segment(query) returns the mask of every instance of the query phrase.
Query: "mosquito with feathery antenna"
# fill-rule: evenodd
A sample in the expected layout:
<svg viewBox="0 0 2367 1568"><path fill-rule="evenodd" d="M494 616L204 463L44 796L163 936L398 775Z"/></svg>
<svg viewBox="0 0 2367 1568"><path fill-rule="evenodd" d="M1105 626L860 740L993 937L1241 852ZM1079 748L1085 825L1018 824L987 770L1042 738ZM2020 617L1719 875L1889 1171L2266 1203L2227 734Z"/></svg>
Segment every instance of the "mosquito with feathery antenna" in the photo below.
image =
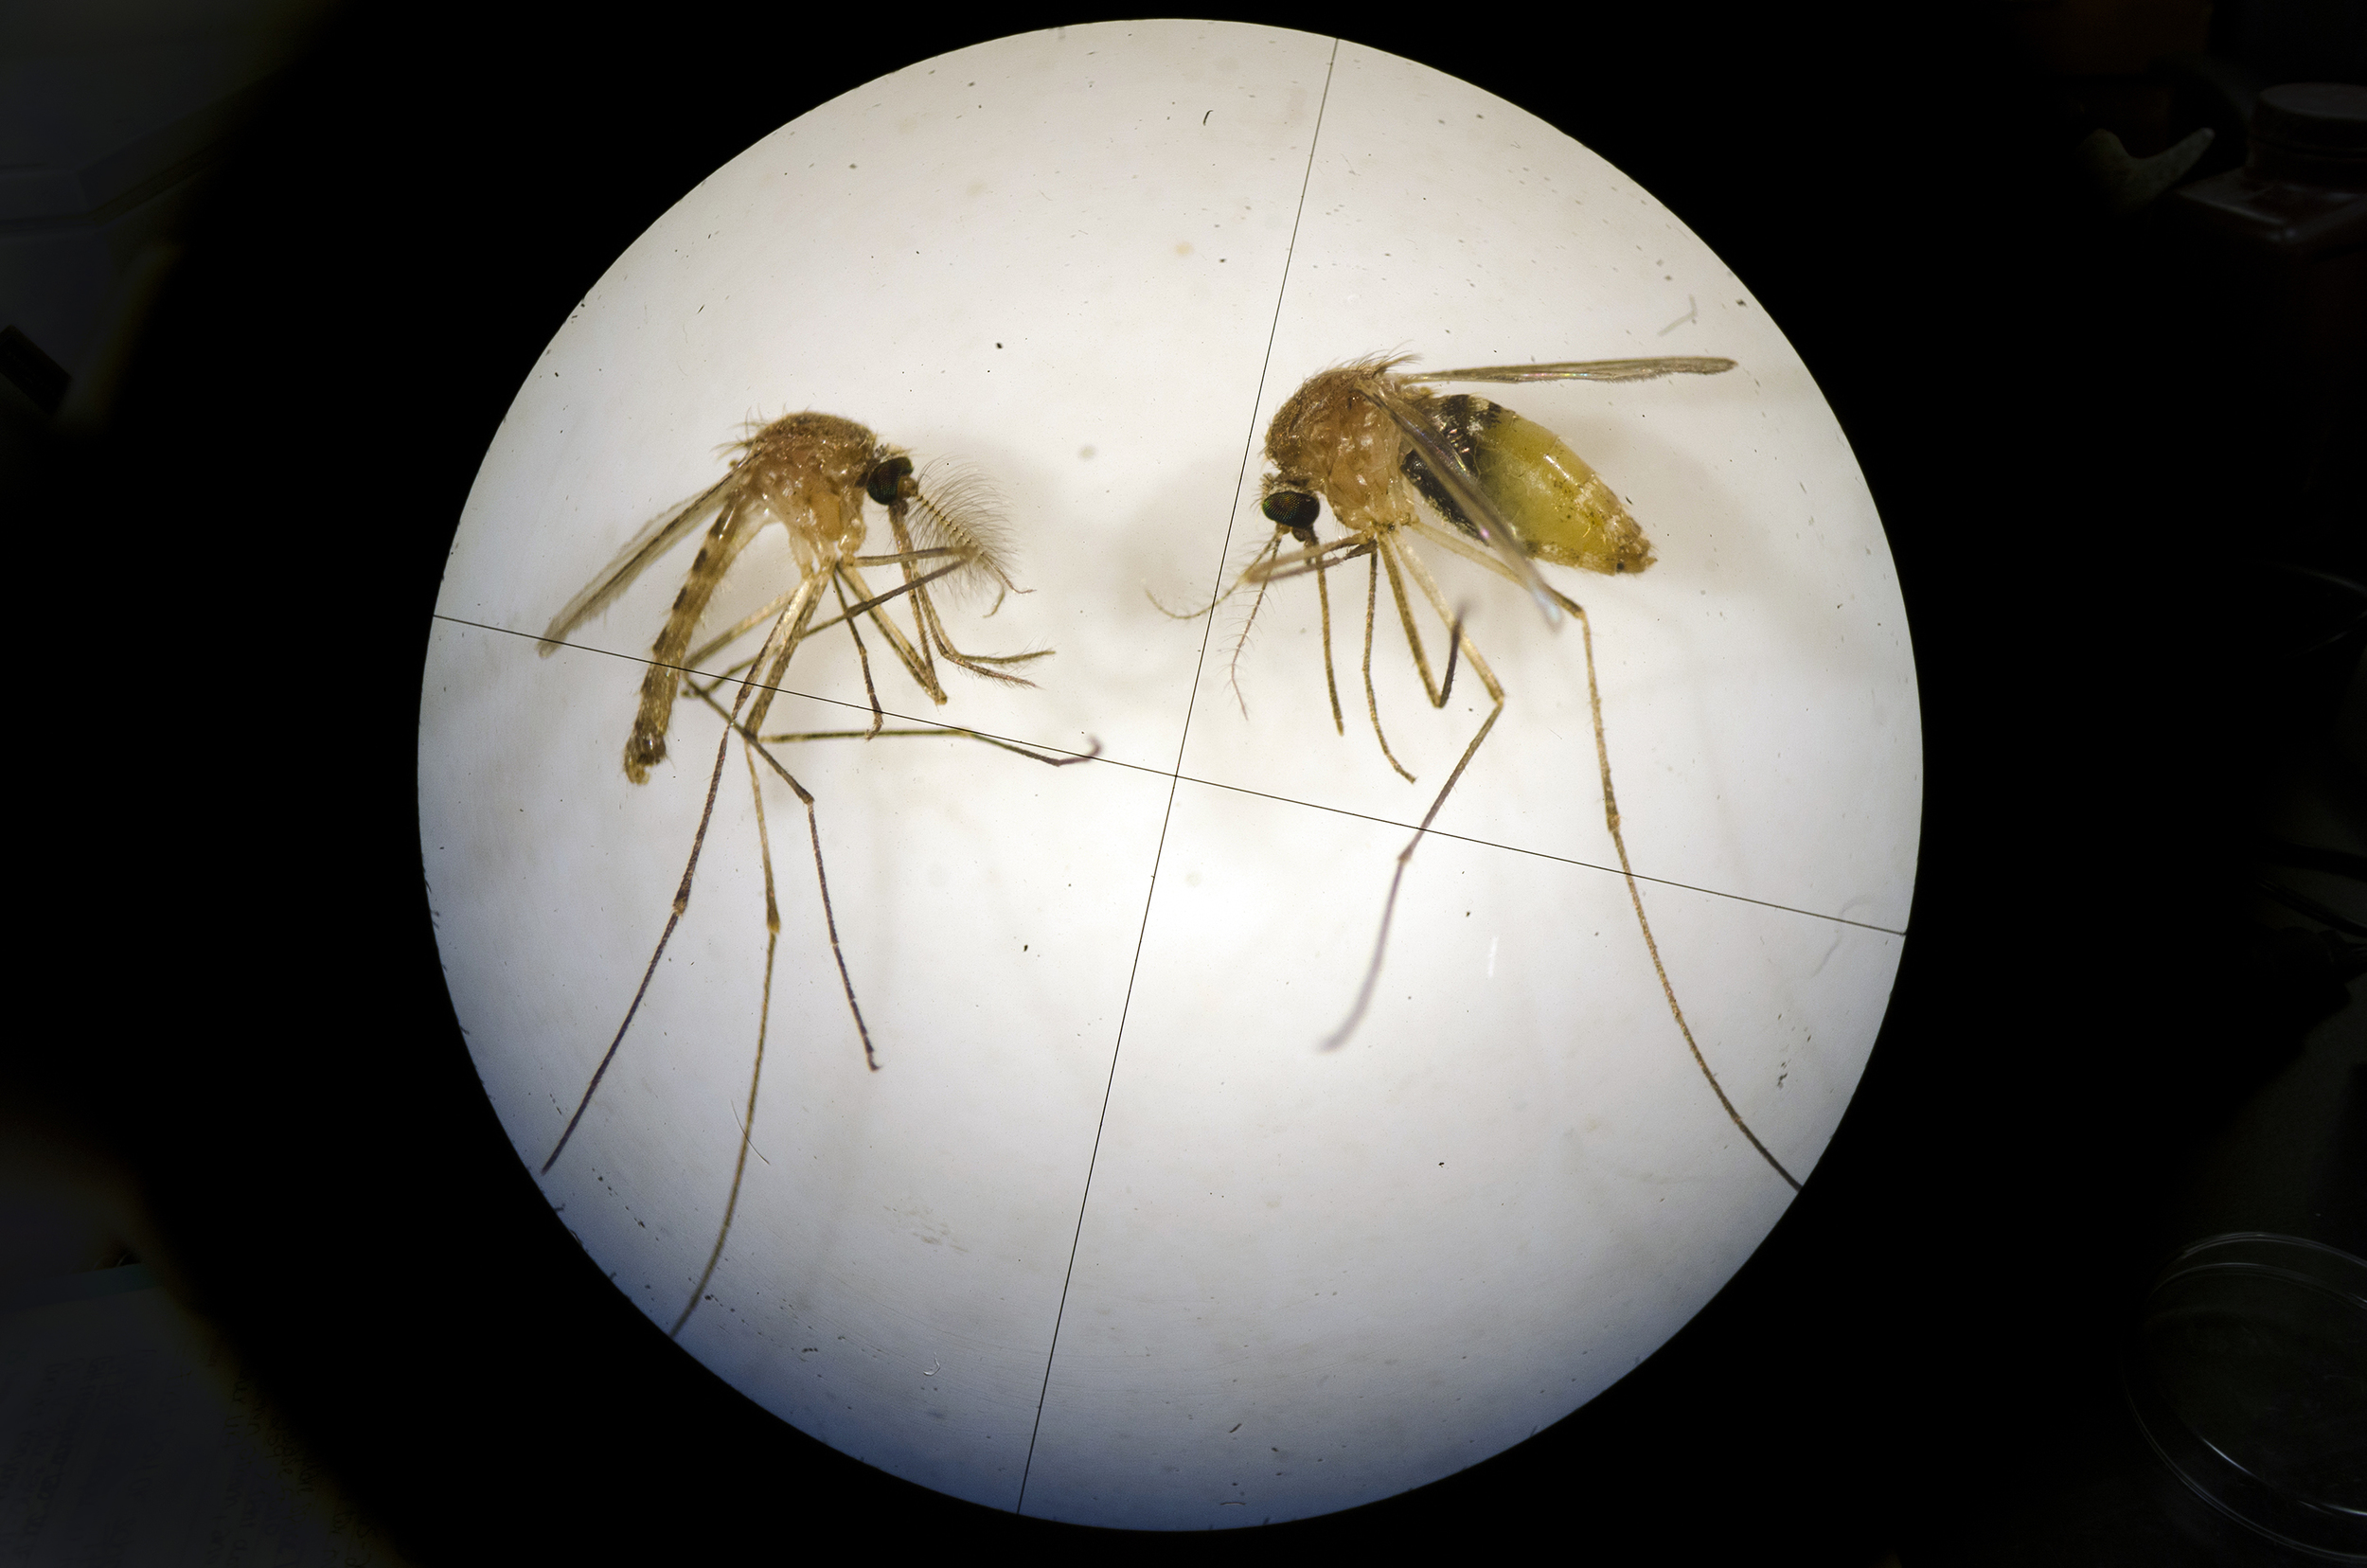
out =
<svg viewBox="0 0 2367 1568"><path fill-rule="evenodd" d="M950 637L931 586L993 588L996 609L1013 587L997 499L979 479L955 472L925 482L908 454L846 418L807 411L774 420L734 445L730 472L703 493L653 519L551 622L539 650L547 656L707 519L713 519L651 649L622 767L637 785L667 757L671 718L685 689L723 721L696 832L667 920L620 1023L541 1171L547 1174L572 1139L621 1047L687 906L734 738L739 739L749 776L764 877L767 940L756 1046L732 1185L707 1261L669 1333L680 1334L721 1262L741 1192L761 1078L781 921L763 805L766 772L784 782L807 812L825 930L867 1066L880 1067L842 947L823 861L814 797L779 759L774 748L804 741L927 736L965 737L1059 768L1098 754L1053 756L961 727L886 727L862 628L868 623L916 685L937 705L948 702L936 661L1000 684L1032 686L1013 668L1051 655L1050 649L1003 656L966 653ZM855 648L871 713L867 728L766 734L763 726L792 657L815 633L844 625ZM797 578L761 607L692 647L711 601L753 540L774 525L786 533ZM866 500L885 510L893 550L864 555ZM876 591L863 573L884 567L900 575L899 584ZM886 614L899 597L909 602L910 634ZM733 653L762 632L754 653Z"/></svg>

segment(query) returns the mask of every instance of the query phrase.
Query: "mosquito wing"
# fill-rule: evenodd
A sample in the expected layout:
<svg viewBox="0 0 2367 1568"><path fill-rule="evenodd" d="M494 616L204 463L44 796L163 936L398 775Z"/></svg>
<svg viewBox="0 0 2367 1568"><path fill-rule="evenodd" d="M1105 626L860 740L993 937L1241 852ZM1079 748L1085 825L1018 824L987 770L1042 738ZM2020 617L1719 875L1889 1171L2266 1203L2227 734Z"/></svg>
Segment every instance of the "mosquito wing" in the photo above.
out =
<svg viewBox="0 0 2367 1568"><path fill-rule="evenodd" d="M1603 382L1624 382L1646 380L1671 374L1717 374L1735 368L1736 361L1712 357L1670 357L1665 358L1574 362L1451 369L1402 374L1397 379L1409 383L1526 383L1560 380L1584 380Z"/></svg>
<svg viewBox="0 0 2367 1568"><path fill-rule="evenodd" d="M616 558L560 613L541 638L537 651L547 657L562 639L577 627L607 607L651 563L716 510L741 475L734 472L679 508L659 515L630 541Z"/></svg>
<svg viewBox="0 0 2367 1568"><path fill-rule="evenodd" d="M1537 572L1516 532L1456 452L1421 407L1397 393L1386 381L1368 393L1404 432L1447 493L1508 568L1515 580L1532 595L1549 627L1557 625L1562 614Z"/></svg>

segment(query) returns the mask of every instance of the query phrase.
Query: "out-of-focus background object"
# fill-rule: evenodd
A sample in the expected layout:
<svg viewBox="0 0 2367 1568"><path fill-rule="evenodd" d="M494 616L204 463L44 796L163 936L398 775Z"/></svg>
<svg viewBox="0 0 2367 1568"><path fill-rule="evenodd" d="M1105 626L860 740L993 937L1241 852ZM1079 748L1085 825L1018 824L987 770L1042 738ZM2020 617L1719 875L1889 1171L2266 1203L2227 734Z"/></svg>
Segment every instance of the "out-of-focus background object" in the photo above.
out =
<svg viewBox="0 0 2367 1568"><path fill-rule="evenodd" d="M323 1568L391 1568L401 1559L214 1327L192 1313L135 1249L155 1246L147 1207L135 1177L100 1146L19 1102L0 1107L0 1560L14 1564L319 1564Z"/></svg>
<svg viewBox="0 0 2367 1568"><path fill-rule="evenodd" d="M0 1560L23 1562L395 1564L400 1559L249 1373L233 1345L169 1286L140 1183L103 1138L85 1135L13 1072L0 1091ZM80 450L98 437L142 330L201 210L211 177L327 8L317 0L32 0L9 5L0 25L0 495L17 523L18 487L46 446Z"/></svg>
<svg viewBox="0 0 2367 1568"><path fill-rule="evenodd" d="M27 0L10 6L0 28L0 463L26 461L35 431L51 419L69 431L102 422L127 361L215 170L329 6L322 0Z"/></svg>
<svg viewBox="0 0 2367 1568"><path fill-rule="evenodd" d="M2150 1289L2123 1369L2131 1406L2153 1450L2197 1497L2269 1541L2337 1560L2367 1560L2367 1262L2323 1244L2257 1232L2210 1238L2180 1253Z"/></svg>

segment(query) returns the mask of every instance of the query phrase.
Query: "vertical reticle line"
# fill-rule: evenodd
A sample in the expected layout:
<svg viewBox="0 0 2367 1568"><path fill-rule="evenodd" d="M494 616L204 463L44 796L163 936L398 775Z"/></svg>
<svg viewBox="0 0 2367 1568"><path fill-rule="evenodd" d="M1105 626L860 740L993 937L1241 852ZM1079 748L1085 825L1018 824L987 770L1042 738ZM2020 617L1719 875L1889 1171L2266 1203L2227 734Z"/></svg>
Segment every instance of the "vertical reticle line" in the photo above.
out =
<svg viewBox="0 0 2367 1568"><path fill-rule="evenodd" d="M1132 989L1136 978L1168 829L1201 677L1204 673L1206 653L1216 616L1209 615L1185 706L1173 766L1169 772L1169 794L1163 812L1161 832L1154 855L1149 886L1146 889L1144 908L1107 1079L1083 1187L1051 1339L1046 1357L1046 1366L1014 1511L1023 1510L1024 1495L1048 1391L1049 1381L1077 1254L1094 1175L1131 1003ZM1300 223L1303 219L1307 193L1311 185L1312 169L1341 41L1336 37L1326 62L1326 80L1310 138L1301 191L1269 332L1269 340L1252 406L1233 506L1228 515L1212 594L1222 592L1225 563L1230 558L1232 524L1237 516L1242 493L1257 450L1256 417L1271 366L1272 349L1289 284Z"/></svg>

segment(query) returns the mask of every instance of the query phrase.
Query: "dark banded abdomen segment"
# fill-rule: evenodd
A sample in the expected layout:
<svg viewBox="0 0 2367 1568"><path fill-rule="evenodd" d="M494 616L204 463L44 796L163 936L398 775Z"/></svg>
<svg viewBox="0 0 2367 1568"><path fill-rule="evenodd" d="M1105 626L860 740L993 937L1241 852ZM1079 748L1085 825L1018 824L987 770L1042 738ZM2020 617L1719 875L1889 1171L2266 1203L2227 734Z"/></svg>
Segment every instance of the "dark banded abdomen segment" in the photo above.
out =
<svg viewBox="0 0 2367 1568"><path fill-rule="evenodd" d="M624 752L624 770L632 783L645 783L650 769L667 757L666 736L683 673L681 666L704 610L736 558L757 530L760 507L749 505L744 490L727 502L702 546L651 650L651 663L645 671L638 712Z"/></svg>

